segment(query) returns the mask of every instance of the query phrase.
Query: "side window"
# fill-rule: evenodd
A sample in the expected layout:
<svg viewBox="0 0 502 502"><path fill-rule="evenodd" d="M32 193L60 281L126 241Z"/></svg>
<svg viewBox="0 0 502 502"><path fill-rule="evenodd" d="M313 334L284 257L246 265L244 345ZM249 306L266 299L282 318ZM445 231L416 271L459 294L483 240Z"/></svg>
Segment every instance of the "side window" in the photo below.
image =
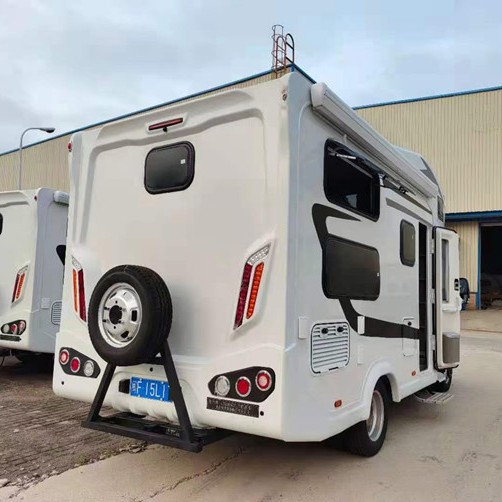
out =
<svg viewBox="0 0 502 502"><path fill-rule="evenodd" d="M380 186L378 174L351 152L333 142L329 141L325 144L324 167L324 189L326 197L331 203L339 205L377 221L379 215L379 194Z"/></svg>
<svg viewBox="0 0 502 502"><path fill-rule="evenodd" d="M323 251L323 269L322 276L324 293L329 298L337 298L372 300L376 300L380 293L380 267L378 251L374 248L358 243L330 235L327 239Z"/></svg>
<svg viewBox="0 0 502 502"><path fill-rule="evenodd" d="M442 238L441 247L442 274L442 301L448 304L449 300L449 242Z"/></svg>
<svg viewBox="0 0 502 502"><path fill-rule="evenodd" d="M3 216L0 212L0 234L2 233L3 229Z"/></svg>
<svg viewBox="0 0 502 502"><path fill-rule="evenodd" d="M400 256L402 264L409 266L414 266L415 262L416 254L416 249L415 226L412 224L402 219L400 227Z"/></svg>
<svg viewBox="0 0 502 502"><path fill-rule="evenodd" d="M145 166L145 175L144 182L146 190L150 193L155 194L183 190L187 188L192 182L194 175L194 163L195 153L192 143L185 142L151 150L146 157Z"/></svg>

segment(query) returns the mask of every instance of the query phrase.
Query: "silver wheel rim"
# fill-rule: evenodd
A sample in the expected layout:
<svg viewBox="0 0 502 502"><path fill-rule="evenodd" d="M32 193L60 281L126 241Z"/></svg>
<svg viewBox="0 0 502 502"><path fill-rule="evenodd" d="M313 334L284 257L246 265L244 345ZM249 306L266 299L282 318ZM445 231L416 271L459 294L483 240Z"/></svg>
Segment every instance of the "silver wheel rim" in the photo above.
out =
<svg viewBox="0 0 502 502"><path fill-rule="evenodd" d="M98 319L99 329L102 336L109 345L118 348L122 348L130 344L135 338L140 328L142 317L142 308L140 299L136 290L130 285L126 283L118 283L108 288L101 300L98 311Z"/></svg>
<svg viewBox="0 0 502 502"><path fill-rule="evenodd" d="M378 390L374 390L373 392L371 404L370 415L367 421L367 430L369 438L374 442L378 440L382 433L384 424L385 410L383 398L381 394Z"/></svg>

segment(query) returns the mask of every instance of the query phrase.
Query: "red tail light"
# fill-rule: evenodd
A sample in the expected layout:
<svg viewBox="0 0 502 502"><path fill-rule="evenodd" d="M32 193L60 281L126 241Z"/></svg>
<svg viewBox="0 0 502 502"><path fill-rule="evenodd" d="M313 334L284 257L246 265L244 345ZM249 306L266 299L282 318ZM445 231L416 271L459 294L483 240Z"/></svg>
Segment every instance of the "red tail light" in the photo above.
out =
<svg viewBox="0 0 502 502"><path fill-rule="evenodd" d="M24 283L26 278L27 271L29 270L27 266L21 269L17 272L13 292L11 303L13 303L20 299L21 295L22 295Z"/></svg>
<svg viewBox="0 0 502 502"><path fill-rule="evenodd" d="M73 373L77 373L80 369L80 359L77 357L73 357L73 358L70 363L70 368Z"/></svg>
<svg viewBox="0 0 502 502"><path fill-rule="evenodd" d="M244 267L243 276L242 275L241 285L235 319L234 328L241 326L243 321L246 302L250 279L251 275L252 267L249 263L246 263Z"/></svg>
<svg viewBox="0 0 502 502"><path fill-rule="evenodd" d="M246 377L239 377L236 383L236 390L237 394L241 397L246 397L250 394L251 390L251 384L250 380Z"/></svg>
<svg viewBox="0 0 502 502"><path fill-rule="evenodd" d="M75 311L82 321L86 321L85 289L83 269L78 261L72 258L72 262L73 268L72 272L73 284L74 306Z"/></svg>
<svg viewBox="0 0 502 502"><path fill-rule="evenodd" d="M254 315L261 280L264 269L264 260L268 255L270 248L269 244L252 255L246 262L244 266L235 317L234 324L234 330L242 325L244 321L244 315L246 311L246 321ZM249 287L253 270L254 272L251 290L248 298Z"/></svg>

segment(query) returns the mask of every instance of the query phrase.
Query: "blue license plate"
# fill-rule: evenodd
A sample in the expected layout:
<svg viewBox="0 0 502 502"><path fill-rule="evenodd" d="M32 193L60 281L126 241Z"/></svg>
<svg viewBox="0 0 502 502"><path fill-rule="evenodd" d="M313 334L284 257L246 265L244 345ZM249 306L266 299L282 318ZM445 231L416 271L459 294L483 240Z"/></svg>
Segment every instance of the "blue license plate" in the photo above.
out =
<svg viewBox="0 0 502 502"><path fill-rule="evenodd" d="M130 384L130 395L134 397L138 397L161 401L170 401L169 394L169 386L168 382L136 377L131 377Z"/></svg>

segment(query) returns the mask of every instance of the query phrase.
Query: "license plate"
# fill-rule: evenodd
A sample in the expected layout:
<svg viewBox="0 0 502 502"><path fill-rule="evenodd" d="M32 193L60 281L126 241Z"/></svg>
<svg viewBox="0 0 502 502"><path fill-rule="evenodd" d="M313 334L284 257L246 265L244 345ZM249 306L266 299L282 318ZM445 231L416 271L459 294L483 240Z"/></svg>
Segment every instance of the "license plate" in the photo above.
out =
<svg viewBox="0 0 502 502"><path fill-rule="evenodd" d="M130 384L130 395L134 397L138 397L161 401L170 401L169 396L169 386L168 382L136 377L131 377Z"/></svg>

